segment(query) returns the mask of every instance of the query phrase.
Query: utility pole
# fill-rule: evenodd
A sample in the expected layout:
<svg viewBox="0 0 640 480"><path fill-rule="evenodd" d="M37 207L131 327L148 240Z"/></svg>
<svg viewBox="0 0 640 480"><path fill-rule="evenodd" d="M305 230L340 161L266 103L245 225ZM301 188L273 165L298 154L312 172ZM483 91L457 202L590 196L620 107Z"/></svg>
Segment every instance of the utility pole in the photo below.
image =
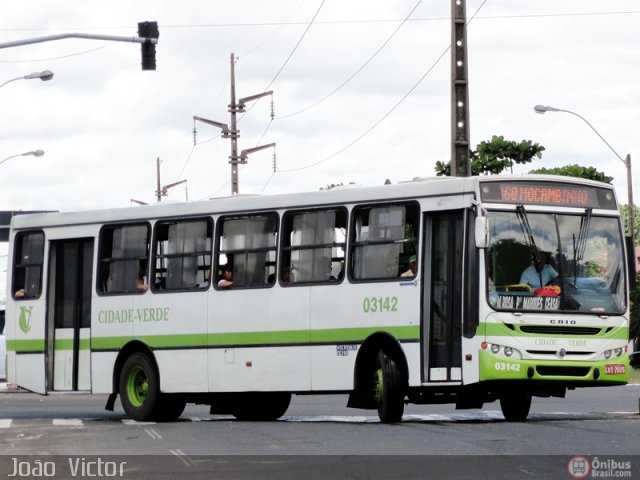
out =
<svg viewBox="0 0 640 480"><path fill-rule="evenodd" d="M469 116L468 99L469 99L466 37L466 0L452 0L452 18L451 74L451 118L452 122L451 133L452 146L450 168L451 166L451 176L471 176L471 169L469 155Z"/></svg>
<svg viewBox="0 0 640 480"><path fill-rule="evenodd" d="M157 157L157 188L155 192L157 202L161 202L162 198L167 196L169 189L184 183L185 185L187 182L187 178L167 185L161 186L160 173L160 167L161 161L159 157ZM188 201L188 195L185 189L185 200ZM186 190L186 184L185 187Z"/></svg>
<svg viewBox="0 0 640 480"><path fill-rule="evenodd" d="M275 147L275 143L254 147L249 149L243 150L238 155L238 139L240 136L237 126L237 113L244 113L247 102L253 101L265 96L272 95L274 91L269 91L246 97L240 98L236 104L235 67L235 56L231 52L230 59L230 92L231 96L228 110L230 113L230 125L196 116L193 116L194 122L199 121L216 127L222 129L222 138L231 138L231 153L229 157L229 163L231 166L231 194L236 196L239 192L238 165L247 163L247 158L248 154L267 148ZM194 124L194 145L195 143L195 134L196 130Z"/></svg>

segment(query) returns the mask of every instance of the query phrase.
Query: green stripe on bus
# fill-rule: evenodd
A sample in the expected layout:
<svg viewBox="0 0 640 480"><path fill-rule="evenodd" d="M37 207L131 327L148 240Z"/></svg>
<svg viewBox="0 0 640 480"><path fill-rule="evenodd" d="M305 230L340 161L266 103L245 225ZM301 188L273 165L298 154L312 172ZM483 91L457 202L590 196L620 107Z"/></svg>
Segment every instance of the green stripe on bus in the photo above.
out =
<svg viewBox="0 0 640 480"><path fill-rule="evenodd" d="M515 330L501 323L487 323L482 326L483 328L478 330L478 334L490 336L527 337L536 337L583 338L606 339L628 339L629 332L629 328L620 326L612 328L608 333L605 327L599 327L595 326L591 328L602 330L600 334L588 335L578 333L571 334L571 328L576 328L576 332L580 332L581 328L589 328L591 327L543 325L546 327L556 327L562 330L562 333L554 333L551 331L542 333L538 332L533 332L529 333L520 331L521 325L515 324ZM534 328L541 325L532 326L531 324L527 326Z"/></svg>
<svg viewBox="0 0 640 480"><path fill-rule="evenodd" d="M300 344L299 345L330 343L340 343L361 342L368 336L377 331L385 331L401 341L417 341L420 337L420 328L416 326L402 326L400 327L372 327L318 330L299 330L264 332L235 332L225 333L141 336L136 338L153 348L215 347L233 346L238 345L247 346ZM121 348L134 337L93 337L91 343L92 349L100 350Z"/></svg>
<svg viewBox="0 0 640 480"><path fill-rule="evenodd" d="M36 339L34 340L7 340L6 345L8 351L23 352L44 352L45 348L45 343L44 339Z"/></svg>
<svg viewBox="0 0 640 480"><path fill-rule="evenodd" d="M313 330L299 330L264 332L236 332L207 334L159 335L150 335L137 337L152 348L216 347L239 345L255 346L277 344L283 345L292 344L355 343L363 341L366 337L377 331L384 331L401 341L416 341L420 339L420 326L400 326L396 327L371 327ZM90 344L88 339L81 339L79 349L84 350L91 348L96 350L119 349L134 338L127 336L115 337L92 337ZM8 340L7 349L14 351L44 351L45 344L44 340ZM73 350L73 339L55 339L55 350Z"/></svg>
<svg viewBox="0 0 640 480"><path fill-rule="evenodd" d="M56 339L54 343L54 350L73 350L73 339ZM90 350L90 342L88 338L85 339L80 339L79 344L79 350Z"/></svg>

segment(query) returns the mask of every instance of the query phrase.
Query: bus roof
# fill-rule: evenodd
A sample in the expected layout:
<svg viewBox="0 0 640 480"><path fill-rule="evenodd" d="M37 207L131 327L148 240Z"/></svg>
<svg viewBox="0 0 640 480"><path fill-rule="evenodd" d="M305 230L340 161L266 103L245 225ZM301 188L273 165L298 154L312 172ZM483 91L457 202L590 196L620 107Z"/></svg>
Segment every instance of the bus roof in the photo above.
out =
<svg viewBox="0 0 640 480"><path fill-rule="evenodd" d="M363 202L413 199L434 196L477 192L479 183L502 181L538 181L582 184L613 189L609 184L571 177L547 175L515 175L505 176L496 175L490 176L455 177L425 177L395 184L372 186L350 186L328 190L270 195L243 195L215 198L198 202L158 203L151 205L70 212L56 212L20 215L12 217L11 228L15 230L39 227L101 223L109 223L181 216L191 216L267 210L283 208L301 208L314 206Z"/></svg>

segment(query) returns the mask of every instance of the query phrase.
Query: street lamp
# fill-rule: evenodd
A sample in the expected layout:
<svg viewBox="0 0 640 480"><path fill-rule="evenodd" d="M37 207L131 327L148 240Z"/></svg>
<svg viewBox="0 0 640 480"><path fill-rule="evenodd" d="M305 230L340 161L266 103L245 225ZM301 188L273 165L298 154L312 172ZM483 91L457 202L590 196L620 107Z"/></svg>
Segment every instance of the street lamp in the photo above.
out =
<svg viewBox="0 0 640 480"><path fill-rule="evenodd" d="M19 154L12 155L8 157L7 157L0 161L0 165L9 160L10 159L21 156L32 156L39 157L43 156L45 152L44 151L39 149L40 150L36 150L23 153Z"/></svg>
<svg viewBox="0 0 640 480"><path fill-rule="evenodd" d="M629 153L624 160L602 136L585 118L578 114L569 110L561 109L550 106L536 105L533 110L539 114L543 114L547 112L561 112L568 113L577 117L584 121L598 136L616 156L618 158L625 164L627 177L628 201L628 232L631 239L631 245L634 249L635 244L634 235L634 210L632 188L631 157ZM635 252L633 254L635 257Z"/></svg>
<svg viewBox="0 0 640 480"><path fill-rule="evenodd" d="M54 75L50 70L45 70L40 72L36 72L26 75L14 78L7 81L0 85L0 88L11 82L24 79L26 80L33 79L40 79L43 81L47 81L52 79Z"/></svg>

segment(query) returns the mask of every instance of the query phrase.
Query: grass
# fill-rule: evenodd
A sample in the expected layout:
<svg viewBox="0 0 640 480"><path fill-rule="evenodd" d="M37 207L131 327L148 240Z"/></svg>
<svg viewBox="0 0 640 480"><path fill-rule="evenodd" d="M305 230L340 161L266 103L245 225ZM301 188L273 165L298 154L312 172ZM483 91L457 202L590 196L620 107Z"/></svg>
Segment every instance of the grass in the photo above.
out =
<svg viewBox="0 0 640 480"><path fill-rule="evenodd" d="M632 384L640 384L640 369L636 368L631 368L629 383Z"/></svg>

